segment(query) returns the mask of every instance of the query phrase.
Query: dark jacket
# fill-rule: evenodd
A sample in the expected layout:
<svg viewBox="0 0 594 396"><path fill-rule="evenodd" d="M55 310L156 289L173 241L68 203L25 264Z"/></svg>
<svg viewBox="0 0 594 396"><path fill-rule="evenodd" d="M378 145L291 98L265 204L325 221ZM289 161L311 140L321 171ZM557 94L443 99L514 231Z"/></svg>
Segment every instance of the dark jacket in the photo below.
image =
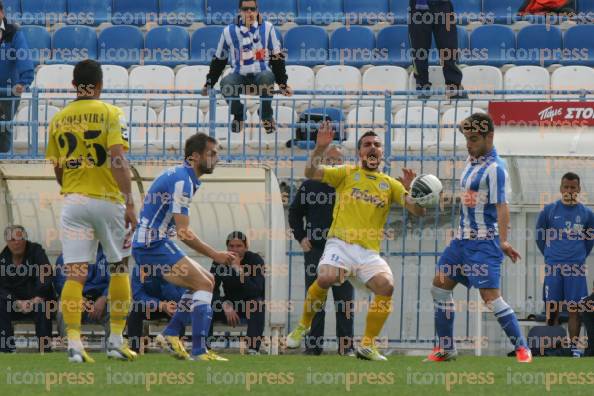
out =
<svg viewBox="0 0 594 396"><path fill-rule="evenodd" d="M99 247L96 259L96 263L88 265L88 272L83 291L83 296L88 299L96 299L101 296L107 296L109 288L110 276L108 263L101 247ZM60 255L56 261L56 274L54 284L57 293L60 295L66 280L66 275L64 269L63 255Z"/></svg>
<svg viewBox="0 0 594 396"><path fill-rule="evenodd" d="M0 298L16 300L30 299L36 297L40 297L50 300L55 298L55 294L53 286L53 269L45 252L41 245L33 242L27 241L23 263L16 267L12 262L12 254L7 246L0 254Z"/></svg>
<svg viewBox="0 0 594 396"><path fill-rule="evenodd" d="M335 189L327 184L312 180L306 180L301 185L289 209L289 224L295 238L299 243L305 236L309 239L312 245L320 248L324 248L326 241L328 231L332 223L333 217L333 210L336 197Z"/></svg>
<svg viewBox="0 0 594 396"><path fill-rule="evenodd" d="M264 299L265 295L264 261L258 254L247 251L241 262L242 274L234 267L213 262L210 271L215 276L215 285L213 295L213 301L220 300L234 302L260 299ZM223 286L224 297L220 293L220 286Z"/></svg>
<svg viewBox="0 0 594 396"><path fill-rule="evenodd" d="M16 24L11 24L4 18L5 29L0 42L0 87L4 88L9 87L11 88L18 84L29 86L32 82L34 78L34 66L31 58L31 54L24 34Z"/></svg>

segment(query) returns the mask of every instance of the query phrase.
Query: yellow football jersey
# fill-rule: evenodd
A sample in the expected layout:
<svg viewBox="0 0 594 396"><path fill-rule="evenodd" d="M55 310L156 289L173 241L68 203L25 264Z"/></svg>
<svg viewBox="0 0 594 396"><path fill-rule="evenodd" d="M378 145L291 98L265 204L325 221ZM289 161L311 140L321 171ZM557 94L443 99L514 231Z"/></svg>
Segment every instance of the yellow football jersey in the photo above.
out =
<svg viewBox="0 0 594 396"><path fill-rule="evenodd" d="M116 182L111 173L111 164L109 150L112 146L120 144L124 146L125 151L129 149L127 128L123 112L120 108L98 100L90 99L80 99L72 102L52 118L50 125L46 158L63 166L63 173L61 194L76 193L91 197L118 202L125 202Z"/></svg>
<svg viewBox="0 0 594 396"><path fill-rule="evenodd" d="M357 244L365 248L379 252L380 248L380 243L383 237L383 230L389 214L391 204L395 202L404 207L407 191L399 181L383 173L366 171L360 167L348 165L334 168L324 166L324 173L322 182L328 184L336 189L336 201L333 213L333 221L327 238L335 237L351 244Z"/></svg>

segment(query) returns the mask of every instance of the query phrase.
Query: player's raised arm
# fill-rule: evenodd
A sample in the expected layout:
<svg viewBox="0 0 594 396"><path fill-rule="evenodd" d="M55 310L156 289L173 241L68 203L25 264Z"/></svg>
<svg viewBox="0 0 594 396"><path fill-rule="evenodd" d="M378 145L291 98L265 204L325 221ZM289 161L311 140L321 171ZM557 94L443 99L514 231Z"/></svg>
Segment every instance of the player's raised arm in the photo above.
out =
<svg viewBox="0 0 594 396"><path fill-rule="evenodd" d="M507 240L510 221L509 207L507 203L499 203L496 205L497 213L497 219L499 230L500 247L504 254L508 256L514 263L519 259L521 259L521 256Z"/></svg>
<svg viewBox="0 0 594 396"><path fill-rule="evenodd" d="M324 169L321 165L324 153L333 140L334 134L332 127L329 121L324 121L319 128L317 136L316 145L311 155L306 164L305 171L305 176L309 179L320 181L323 179L324 173Z"/></svg>
<svg viewBox="0 0 594 396"><path fill-rule="evenodd" d="M120 144L117 144L110 147L111 167L111 172L122 194L125 198L126 211L125 215L126 227L131 226L132 230L135 229L137 222L134 203L132 196L131 185L131 174L129 164L125 156L125 151L124 146Z"/></svg>

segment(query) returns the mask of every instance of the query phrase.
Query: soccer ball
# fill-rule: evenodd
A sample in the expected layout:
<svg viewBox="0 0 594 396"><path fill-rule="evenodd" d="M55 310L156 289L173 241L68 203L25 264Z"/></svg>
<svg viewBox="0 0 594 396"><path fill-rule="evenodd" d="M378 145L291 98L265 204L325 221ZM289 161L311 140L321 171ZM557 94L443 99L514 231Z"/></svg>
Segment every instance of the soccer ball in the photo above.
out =
<svg viewBox="0 0 594 396"><path fill-rule="evenodd" d="M435 176L431 174L423 174L418 176L412 181L410 194L413 201L421 207L428 208L436 206L440 200L440 194L443 188L441 181Z"/></svg>

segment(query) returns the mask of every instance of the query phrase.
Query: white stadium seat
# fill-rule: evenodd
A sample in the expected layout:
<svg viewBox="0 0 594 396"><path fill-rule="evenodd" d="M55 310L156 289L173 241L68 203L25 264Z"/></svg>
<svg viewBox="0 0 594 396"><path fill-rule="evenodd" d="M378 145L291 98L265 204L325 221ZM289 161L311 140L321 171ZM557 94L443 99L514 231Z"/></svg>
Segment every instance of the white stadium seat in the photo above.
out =
<svg viewBox="0 0 594 396"><path fill-rule="evenodd" d="M175 76L175 90L188 90L201 91L206 81L206 77L209 71L209 66L201 65L185 66L178 70ZM203 97L198 94L177 94L175 99L183 99L181 105L186 106L190 105L194 106L198 104L203 111L207 111L209 104L208 97ZM220 88L219 81L215 86L216 90ZM199 101L195 99L200 99Z"/></svg>
<svg viewBox="0 0 594 396"><path fill-rule="evenodd" d="M291 107L283 106L274 106L273 108L275 121L277 126L277 132L272 134L267 134L263 126L260 125L260 119L257 112L249 113L247 122L256 125L250 129L250 134L251 138L249 144L251 148L257 149L261 146L263 150L273 151L277 149L280 151L287 150L286 143L293 138L295 133L291 131L296 128L290 128L285 125L290 124L297 124L299 120L299 116Z"/></svg>
<svg viewBox="0 0 594 396"><path fill-rule="evenodd" d="M121 66L115 65L102 65L103 77L103 90L111 89L126 90L129 88L129 75L127 69ZM123 105L129 105L127 93L103 93L101 99L115 104L120 103Z"/></svg>
<svg viewBox="0 0 594 396"><path fill-rule="evenodd" d="M231 133L230 125L233 120L232 114L230 115L228 106L216 106L215 121L218 124L227 124L224 126L218 126L215 130L215 136L222 148L227 149L227 148L236 149L244 144L244 135L246 144L250 138L249 131L246 127L242 133ZM210 115L207 111L205 115L205 122L210 122Z"/></svg>
<svg viewBox="0 0 594 396"><path fill-rule="evenodd" d="M594 69L586 66L579 66L564 66L557 69L552 73L551 80L551 90L575 90L594 90ZM581 96L577 95L552 95L553 98L577 99ZM594 95L587 95L586 98L590 99L594 97Z"/></svg>
<svg viewBox="0 0 594 396"><path fill-rule="evenodd" d="M288 77L288 83L293 90L310 91L315 89L315 76L314 72L310 67L295 65L288 65L286 69ZM308 107L309 100L313 95L294 95L288 98L278 94L274 96L280 99L279 104L284 106L293 107L297 109ZM296 106L292 106L294 102Z"/></svg>
<svg viewBox="0 0 594 396"><path fill-rule="evenodd" d="M142 153L148 145L149 150L156 149L158 150L161 147L156 145L157 129L155 126L144 125L140 126L131 126L132 123L136 123L145 124L149 123L153 124L157 122L157 116L155 110L149 107L137 105L138 106L125 106L121 108L128 123L129 136L131 151L134 152Z"/></svg>
<svg viewBox="0 0 594 396"><path fill-rule="evenodd" d="M488 91L501 90L503 89L503 77L501 72L498 68L491 66L470 66L462 68L463 77L462 84L465 90L484 90ZM471 101L472 105L486 108L488 105L488 100L499 99L503 96L501 95L485 94L473 94L469 95L469 99L479 99L482 101ZM460 100L457 104L461 105Z"/></svg>
<svg viewBox="0 0 594 396"><path fill-rule="evenodd" d="M369 126L353 127L346 128L347 138L345 145L348 149L354 149L358 140L362 134L370 130L372 130L381 136L382 141L385 141L384 137L386 129L385 116L385 108L381 107L371 107L366 106L353 108L348 114L346 120L346 124L351 125L355 124L362 125L381 124L381 126L373 128Z"/></svg>
<svg viewBox="0 0 594 396"><path fill-rule="evenodd" d="M43 153L45 149L48 136L49 126L43 125L50 122L55 114L61 110L57 107L49 105L40 105L38 108L38 121L39 125L38 130L38 152ZM14 129L14 136L15 150L19 151L26 150L33 143L32 138L32 130L31 125L16 126ZM33 114L30 106L23 106L18 111L14 120L17 122L27 122L32 123Z"/></svg>
<svg viewBox="0 0 594 396"><path fill-rule="evenodd" d="M366 70L362 78L362 91L408 91L408 81L409 77L408 73L404 68L396 66L375 66ZM367 96L367 98L374 99L369 101L363 100L358 104L362 106L384 106L384 96ZM403 96L392 96L392 110L403 103Z"/></svg>
<svg viewBox="0 0 594 396"><path fill-rule="evenodd" d="M74 65L57 64L55 65L43 65L37 71L33 85L38 88L51 89L66 89L71 92L57 93L43 93L39 95L40 99L45 99L54 105L63 107L67 103L71 101L75 96L75 91L72 85ZM46 102L42 100L41 104L46 104Z"/></svg>
<svg viewBox="0 0 594 396"><path fill-rule="evenodd" d="M400 110L395 114L394 121L394 125L404 125L405 128L399 127L394 129L392 139L394 143L394 149L399 150L405 150L405 148L412 150L416 150L420 149L422 144L424 149L433 146L437 143L437 128L431 127L408 127L408 125L429 125L433 124L437 125L439 122L439 113L436 109L429 107L408 107Z"/></svg>
<svg viewBox="0 0 594 396"><path fill-rule="evenodd" d="M465 119L474 113L486 113L483 109L477 107L473 108L469 107L457 107L455 108L451 108L444 112L441 125L439 139L440 149L449 150L454 149L454 142L457 149L464 149L466 142L464 136L459 132L457 127L461 121ZM447 127L447 125L455 125L452 127Z"/></svg>
<svg viewBox="0 0 594 396"><path fill-rule="evenodd" d="M133 68L130 73L129 80L129 88L132 90L142 89L151 90L172 90L175 86L175 76L173 70L169 67L158 65L144 65ZM163 100L167 98L170 102L173 98L173 94L160 94L132 93L129 98L134 99L133 105L146 105L148 100L148 105L154 108L158 108L163 106Z"/></svg>
<svg viewBox="0 0 594 396"><path fill-rule="evenodd" d="M550 90L550 74L546 68L539 66L527 66L515 66L507 70L504 76L504 90ZM540 94L536 95L524 94L505 94L506 99L526 99L530 100L539 99L545 99L550 96Z"/></svg>
<svg viewBox="0 0 594 396"><path fill-rule="evenodd" d="M163 126L159 125L157 132L156 145L158 149L162 148L164 143L166 149L179 149L184 147L185 140L197 132L207 132L208 128L204 127L199 128L194 126L181 126L181 124L196 124L204 122L204 117L200 108L191 106L169 106L159 113L157 120L159 124L163 123Z"/></svg>
<svg viewBox="0 0 594 396"><path fill-rule="evenodd" d="M315 89L319 91L332 91L338 93L346 91L361 91L362 77L359 69L352 66L335 65L333 66L324 66L316 73ZM348 98L341 102L339 95L317 95L316 100L317 106L335 107L340 105L344 108L348 107L354 103L354 100Z"/></svg>

